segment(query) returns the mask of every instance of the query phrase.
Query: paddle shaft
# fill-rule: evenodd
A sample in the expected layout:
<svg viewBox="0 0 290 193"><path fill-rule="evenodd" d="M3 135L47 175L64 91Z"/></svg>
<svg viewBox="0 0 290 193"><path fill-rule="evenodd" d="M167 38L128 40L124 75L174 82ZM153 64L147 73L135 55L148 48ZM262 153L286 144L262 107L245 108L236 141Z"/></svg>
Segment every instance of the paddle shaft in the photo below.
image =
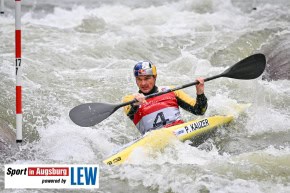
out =
<svg viewBox="0 0 290 193"><path fill-rule="evenodd" d="M145 99L147 99L158 96L169 93L170 92L171 92L182 89L192 86L196 85L200 82L197 81L196 81L186 84L170 89L156 93L155 93L145 96ZM129 101L118 105L114 108L117 109L121 107L125 106L138 102L138 100L136 99ZM205 82L208 81L221 77L222 77L223 73L218 75L217 75L204 79Z"/></svg>

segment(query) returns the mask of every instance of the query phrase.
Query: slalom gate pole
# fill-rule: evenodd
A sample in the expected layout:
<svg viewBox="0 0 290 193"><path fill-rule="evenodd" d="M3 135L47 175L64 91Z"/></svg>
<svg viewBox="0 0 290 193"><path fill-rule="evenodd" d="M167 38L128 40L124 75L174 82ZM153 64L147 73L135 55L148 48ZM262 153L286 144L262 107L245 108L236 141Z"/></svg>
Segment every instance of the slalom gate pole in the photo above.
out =
<svg viewBox="0 0 290 193"><path fill-rule="evenodd" d="M21 143L22 141L22 91L22 76L21 57L21 0L15 0L15 45L16 69L16 119L16 143Z"/></svg>

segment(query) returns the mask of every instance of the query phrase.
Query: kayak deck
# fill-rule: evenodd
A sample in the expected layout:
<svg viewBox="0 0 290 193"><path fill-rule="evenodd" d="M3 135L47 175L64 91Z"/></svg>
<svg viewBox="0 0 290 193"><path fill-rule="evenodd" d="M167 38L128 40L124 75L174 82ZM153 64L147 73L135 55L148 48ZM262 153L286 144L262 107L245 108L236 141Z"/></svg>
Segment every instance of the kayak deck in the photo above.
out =
<svg viewBox="0 0 290 193"><path fill-rule="evenodd" d="M136 149L141 147L144 148L149 148L153 150L159 150L165 147L170 144L170 142L177 138L181 141L185 141L194 137L208 132L218 127L226 124L233 120L233 116L214 116L212 117L204 118L191 121L178 125L172 127L155 130L149 132L140 138L132 142L126 147L122 150L103 161L104 163L109 165L114 164L120 164L125 162L129 157L132 152Z"/></svg>

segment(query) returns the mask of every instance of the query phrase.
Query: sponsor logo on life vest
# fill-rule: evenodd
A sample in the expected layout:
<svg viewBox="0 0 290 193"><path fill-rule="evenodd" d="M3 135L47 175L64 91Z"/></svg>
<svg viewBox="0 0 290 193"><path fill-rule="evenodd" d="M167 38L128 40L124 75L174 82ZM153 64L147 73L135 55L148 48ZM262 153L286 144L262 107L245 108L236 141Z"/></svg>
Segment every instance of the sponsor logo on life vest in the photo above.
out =
<svg viewBox="0 0 290 193"><path fill-rule="evenodd" d="M99 188L99 165L5 165L5 188L26 188L36 188L55 189L59 188L63 189L86 188Z"/></svg>
<svg viewBox="0 0 290 193"><path fill-rule="evenodd" d="M199 121L186 126L179 129L173 132L177 136L181 136L199 129L209 126L209 124L208 119L204 119L204 120Z"/></svg>

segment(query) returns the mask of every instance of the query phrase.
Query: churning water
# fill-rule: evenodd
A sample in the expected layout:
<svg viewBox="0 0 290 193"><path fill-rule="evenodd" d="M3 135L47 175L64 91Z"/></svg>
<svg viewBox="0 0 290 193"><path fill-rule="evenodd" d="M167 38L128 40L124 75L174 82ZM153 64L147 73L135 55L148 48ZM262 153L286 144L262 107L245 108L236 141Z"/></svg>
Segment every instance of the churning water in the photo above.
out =
<svg viewBox="0 0 290 193"><path fill-rule="evenodd" d="M102 160L114 149L132 140L139 135L133 125L120 109L102 123L90 128L82 128L73 124L68 116L69 110L75 106L87 102L120 103L122 96L137 91L132 73L132 68L136 61L148 59L155 63L158 69L158 85L180 85L194 81L197 76L208 77L219 73L240 60L254 53L265 53L268 60L275 56L266 53L283 53L283 46L277 47L278 40L284 40L283 45L289 45L290 25L289 0L272 1L188 0L112 1L74 0L54 1L35 0L22 2L22 41L24 137L26 142L21 146L15 145L13 135L15 122L14 3L6 1L5 14L0 19L0 145L1 151L0 190L4 192L28 192L32 190L4 190L4 163L40 163L76 164L92 163L101 165L100 188L98 192L236 192L270 192L290 192L290 82L282 77L278 80L267 82L261 78L247 81L222 78L206 83L206 94L209 100L209 107L205 116L225 113L231 104L240 103L252 103L251 107L227 127L221 128L210 138L198 147L191 146L186 143L177 143L152 157L135 159L136 163L113 167L102 164ZM182 111L186 121L197 117ZM195 97L195 88L186 88L186 92ZM289 53L281 56L280 61L289 61ZM46 190L36 190L33 192L49 192ZM64 189L59 192L69 192Z"/></svg>

